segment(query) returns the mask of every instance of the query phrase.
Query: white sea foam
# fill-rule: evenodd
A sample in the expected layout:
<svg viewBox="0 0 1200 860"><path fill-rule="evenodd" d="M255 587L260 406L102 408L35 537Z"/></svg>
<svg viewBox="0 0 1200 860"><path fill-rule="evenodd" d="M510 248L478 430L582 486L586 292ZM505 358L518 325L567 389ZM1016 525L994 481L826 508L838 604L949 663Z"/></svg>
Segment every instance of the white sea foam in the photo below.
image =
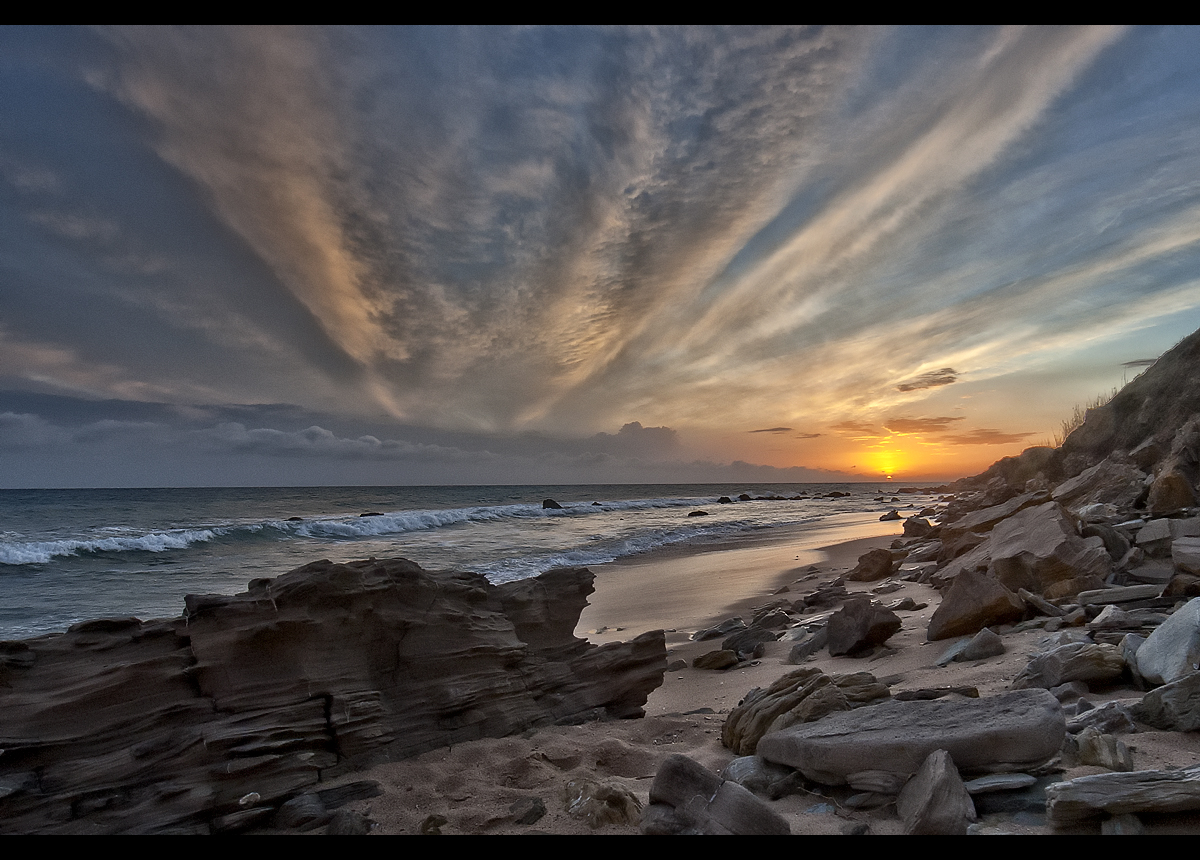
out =
<svg viewBox="0 0 1200 860"><path fill-rule="evenodd" d="M71 539L44 541L0 543L0 563L12 565L48 563L53 558L100 552L131 552L144 551L157 553L173 550L183 550L196 543L210 541L217 537L217 532L210 529L189 529L127 537L114 537L78 540Z"/></svg>

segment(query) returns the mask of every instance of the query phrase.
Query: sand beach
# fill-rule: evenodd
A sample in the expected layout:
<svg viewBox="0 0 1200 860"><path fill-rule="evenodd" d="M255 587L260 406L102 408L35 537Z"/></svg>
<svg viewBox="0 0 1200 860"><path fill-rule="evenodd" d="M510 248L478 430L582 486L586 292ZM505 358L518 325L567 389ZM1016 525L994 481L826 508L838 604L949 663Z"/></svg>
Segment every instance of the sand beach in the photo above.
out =
<svg viewBox="0 0 1200 860"><path fill-rule="evenodd" d="M628 638L658 624L667 630L668 662L675 666L648 700L645 718L540 729L517 737L473 741L371 769L344 780L377 780L383 794L351 806L374 821L376 834L533 834L618 835L639 833L637 822L591 827L568 813L568 784L580 780L622 784L645 805L650 784L662 761L672 753L683 753L716 773L736 756L721 744L721 727L729 711L754 687L764 687L796 667L785 663L792 642L769 642L762 658L726 671L694 670L691 661L717 644L691 641L691 633L735 615L747 616L785 590L810 590L840 577L869 549L888 546L900 530L879 522L791 535L776 534L704 551L678 546L615 563L597 571L597 588L576 632L598 643ZM803 663L830 674L868 671L897 691L971 685L982 697L1002 692L1025 665L1044 629L1004 632L1005 654L984 660L938 667L936 661L954 640L926 642L926 629L940 594L929 585L889 580L882 590L876 583L846 583L852 592L890 591L883 600L911 597L926 608L902 613L903 627L875 654L866 658L832 657L824 649ZM815 788L772 801L770 807L787 819L793 834L903 833L893 805L854 809L853 791ZM1136 769L1159 769L1200 760L1200 735L1145 731L1128 740ZM1039 815L986 815L976 829L983 833L1041 834L1054 832ZM514 818L540 801L546 812L530 824L515 823ZM1104 772L1100 767L1078 766L1061 770L1060 779ZM821 540L866 531L876 534L820 545ZM1090 696L1096 706L1123 694ZM1183 827L1188 825L1175 821L1164 832Z"/></svg>

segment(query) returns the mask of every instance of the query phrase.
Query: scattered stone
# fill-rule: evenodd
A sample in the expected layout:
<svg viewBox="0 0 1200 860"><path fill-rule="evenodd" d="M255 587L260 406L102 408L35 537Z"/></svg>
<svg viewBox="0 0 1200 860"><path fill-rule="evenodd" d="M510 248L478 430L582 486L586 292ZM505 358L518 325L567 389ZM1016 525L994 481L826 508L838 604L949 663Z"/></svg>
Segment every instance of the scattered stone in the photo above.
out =
<svg viewBox="0 0 1200 860"><path fill-rule="evenodd" d="M879 521L898 521L902 519L902 515L897 510L893 509L879 517Z"/></svg>
<svg viewBox="0 0 1200 860"><path fill-rule="evenodd" d="M909 835L965 835L969 824L977 820L974 804L949 753L940 749L930 753L914 777L908 781L896 801L897 811L904 825L904 832Z"/></svg>

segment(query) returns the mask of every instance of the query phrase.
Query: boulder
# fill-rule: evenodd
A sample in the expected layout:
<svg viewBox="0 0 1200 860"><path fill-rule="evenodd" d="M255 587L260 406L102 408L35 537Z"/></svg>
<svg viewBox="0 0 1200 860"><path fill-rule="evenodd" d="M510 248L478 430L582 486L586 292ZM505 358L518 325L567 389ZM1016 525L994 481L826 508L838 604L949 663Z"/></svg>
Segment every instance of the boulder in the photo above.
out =
<svg viewBox="0 0 1200 860"><path fill-rule="evenodd" d="M1168 683L1196 671L1200 663L1200 598L1194 598L1175 612L1152 633L1137 649L1137 668L1140 675L1152 684Z"/></svg>
<svg viewBox="0 0 1200 860"><path fill-rule="evenodd" d="M841 609L830 617L827 625L828 647L831 656L859 655L884 642L902 627L901 619L894 612L873 603L868 597L858 597L847 601Z"/></svg>
<svg viewBox="0 0 1200 860"><path fill-rule="evenodd" d="M1051 502L1035 507L1025 509L995 526L988 541L989 569L996 579L1013 592L1023 588L1051 599L1077 594L1080 590L1101 588L1112 569L1112 561L1100 537L1082 538L1076 534L1074 522L1059 504Z"/></svg>
<svg viewBox="0 0 1200 860"><path fill-rule="evenodd" d="M940 604L931 617L927 632L927 639L931 641L974 634L984 628L1021 620L1025 612L1025 606L1018 596L1006 588L991 576L971 570L963 572L955 578Z"/></svg>
<svg viewBox="0 0 1200 860"><path fill-rule="evenodd" d="M847 784L852 774L873 769L907 776L915 773L934 750L946 750L962 771L992 772L1024 769L1040 765L1058 753L1066 734L1065 719L1059 702L1046 690L1021 690L986 698L903 702L891 700L876 705L829 715L816 722L795 725L763 736L757 744L757 754L767 760L796 768L811 780L831 785Z"/></svg>
<svg viewBox="0 0 1200 860"><path fill-rule="evenodd" d="M893 559L889 550L878 547L859 557L856 567L845 578L851 581L876 581L885 578L891 574L893 567Z"/></svg>
<svg viewBox="0 0 1200 860"><path fill-rule="evenodd" d="M1100 503L1115 503L1126 506L1141 493L1147 474L1135 466L1110 456L1056 487L1050 496L1053 500L1074 510L1079 510L1085 506Z"/></svg>

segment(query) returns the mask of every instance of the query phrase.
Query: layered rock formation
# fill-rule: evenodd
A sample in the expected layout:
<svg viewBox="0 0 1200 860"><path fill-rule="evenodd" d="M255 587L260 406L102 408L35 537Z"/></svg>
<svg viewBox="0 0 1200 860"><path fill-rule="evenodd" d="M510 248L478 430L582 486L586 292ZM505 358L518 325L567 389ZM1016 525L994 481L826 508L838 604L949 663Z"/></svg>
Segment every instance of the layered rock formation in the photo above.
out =
<svg viewBox="0 0 1200 860"><path fill-rule="evenodd" d="M328 776L360 764L398 758L474 738L505 736L537 725L640 716L648 694L661 684L667 658L662 630L598 648L572 635L593 583L588 569L563 569L498 587L477 574L424 570L404 558L344 564L317 561L275 579L253 580L247 592L233 596L188 596L186 616L166 621L105 620L76 625L67 633L0 645L0 832L206 832L238 829L268 819L283 802Z"/></svg>

